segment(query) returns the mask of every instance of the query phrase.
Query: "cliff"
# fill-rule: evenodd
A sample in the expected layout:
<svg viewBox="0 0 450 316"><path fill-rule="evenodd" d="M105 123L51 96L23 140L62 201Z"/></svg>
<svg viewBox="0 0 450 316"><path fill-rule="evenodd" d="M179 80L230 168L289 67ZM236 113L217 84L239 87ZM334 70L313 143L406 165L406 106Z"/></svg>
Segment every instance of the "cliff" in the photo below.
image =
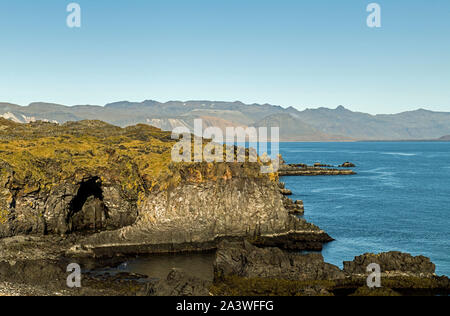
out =
<svg viewBox="0 0 450 316"><path fill-rule="evenodd" d="M291 214L302 212L302 201L292 202L282 195L288 193L276 174L261 174L261 163L171 163L171 153L174 142L166 132L144 125L121 128L98 121L85 121L60 125L41 122L22 124L0 119L0 292L13 290L19 293L57 293L65 295L221 295L292 295L403 294L409 291L425 290L432 295L449 293L449 278L435 276L435 267L429 259L399 253L367 254L345 263L343 270L325 262L320 254L294 254L285 250L321 250L323 244L332 240L323 230ZM98 276L94 273L83 274L83 288L68 290L66 284L66 268L69 263L78 262L88 271L99 267L116 266L128 257L119 255L207 250L218 249L216 253L214 282L201 281L177 271L170 273L166 281L141 283L142 276L127 273L118 275ZM364 287L366 265L375 262L382 267L384 289L373 292Z"/></svg>
<svg viewBox="0 0 450 316"><path fill-rule="evenodd" d="M67 233L77 231L104 229L113 229L132 224L137 216L137 203L144 198L145 194L158 184L157 180L160 174L169 167L172 141L169 134L144 125L122 129L97 121L88 121L59 125L47 123L13 124L8 121L0 120L0 237L4 237L23 234Z"/></svg>
<svg viewBox="0 0 450 316"><path fill-rule="evenodd" d="M222 171L217 180L194 181L194 179L185 179L175 188L150 194L139 209L139 216L135 224L117 231L101 233L88 238L79 246L72 248L71 254L81 254L110 255L111 249L125 253L136 253L196 250L212 249L223 238L246 238L263 245L274 243L284 248L297 249L311 249L320 250L324 242L332 239L317 227L289 214L284 205L284 200L276 183L264 178L255 179L241 172L244 166L239 164L230 166L220 164L214 167L214 173Z"/></svg>
<svg viewBox="0 0 450 316"><path fill-rule="evenodd" d="M68 252L72 255L113 255L117 253L134 253L210 249L222 238L245 238L261 244L275 244L282 247L300 249L321 249L323 243L332 239L317 227L289 214L284 205L284 198L280 193L277 174L260 174L260 163L171 163L171 151L174 143L169 133L144 125L121 128L98 121L71 122L61 125L39 122L20 125L0 118L0 237L9 237L24 234L36 235L82 233L86 236L77 240L77 244Z"/></svg>

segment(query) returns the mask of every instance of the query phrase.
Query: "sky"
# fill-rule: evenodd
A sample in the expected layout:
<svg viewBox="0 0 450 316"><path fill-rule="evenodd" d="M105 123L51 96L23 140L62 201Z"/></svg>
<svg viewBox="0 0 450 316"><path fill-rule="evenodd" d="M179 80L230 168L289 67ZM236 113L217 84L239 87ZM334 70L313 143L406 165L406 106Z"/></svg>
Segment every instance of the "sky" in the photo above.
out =
<svg viewBox="0 0 450 316"><path fill-rule="evenodd" d="M394 113L421 108L450 112L450 0L376 0L381 7L381 28L368 28L366 21L368 13L365 7L374 0L271 0L80 0L76 1L54 0L0 0L0 101L24 105L37 101L69 105L86 104L101 105L122 100L139 101L150 99L161 101L186 100L241 101L247 103L268 103L285 107L293 106L300 110L307 108L344 106L352 110L371 113ZM81 28L68 28L66 6L75 1L81 6Z"/></svg>

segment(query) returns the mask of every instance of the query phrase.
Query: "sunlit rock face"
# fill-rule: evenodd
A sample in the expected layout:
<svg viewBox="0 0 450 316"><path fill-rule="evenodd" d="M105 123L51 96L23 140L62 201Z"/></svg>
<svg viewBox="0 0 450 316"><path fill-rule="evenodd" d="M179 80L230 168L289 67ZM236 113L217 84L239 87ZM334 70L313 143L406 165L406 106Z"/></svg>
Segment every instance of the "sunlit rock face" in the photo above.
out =
<svg viewBox="0 0 450 316"><path fill-rule="evenodd" d="M23 234L58 234L83 233L88 236L79 242L84 253L105 249L111 252L153 252L210 249L222 238L246 238L257 244L296 249L309 249L320 250L324 242L332 239L317 227L290 214L286 207L286 200L281 193L277 173L261 174L261 162L201 163L173 163L171 159L172 148L175 143L170 134L146 125L141 125L124 128L117 127L98 121L70 122L62 125L40 122L22 124L0 119L0 237L8 237Z"/></svg>
<svg viewBox="0 0 450 316"><path fill-rule="evenodd" d="M158 190L149 195L139 207L139 215L136 223L116 231L103 232L92 236L82 241L80 247L74 247L73 252L88 250L97 255L106 254L112 249L117 248L126 253L140 252L164 252L213 249L221 239L246 239L260 245L279 246L283 248L302 250L321 250L322 244L332 240L328 235L317 227L293 215L285 207L285 198L280 192L279 184L268 176L262 176L256 167L235 163L236 164L194 165L171 171L178 174L179 180L176 185L169 185L165 190Z"/></svg>

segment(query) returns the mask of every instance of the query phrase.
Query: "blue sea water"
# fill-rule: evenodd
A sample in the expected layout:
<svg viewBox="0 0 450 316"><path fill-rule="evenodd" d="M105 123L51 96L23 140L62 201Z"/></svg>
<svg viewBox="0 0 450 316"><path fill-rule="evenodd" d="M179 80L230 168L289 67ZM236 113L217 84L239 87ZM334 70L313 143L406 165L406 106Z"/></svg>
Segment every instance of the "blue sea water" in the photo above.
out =
<svg viewBox="0 0 450 316"><path fill-rule="evenodd" d="M369 252L376 253L395 250L430 257L437 267L437 273L450 276L450 143L427 142L395 143L280 143L280 152L287 163L303 163L312 164L316 162L337 165L347 161L355 163L357 176L285 177L281 180L293 191L293 199L302 199L305 204L305 219L319 226L337 240L325 246L323 254L326 261L341 267L343 261L350 261L356 256Z"/></svg>

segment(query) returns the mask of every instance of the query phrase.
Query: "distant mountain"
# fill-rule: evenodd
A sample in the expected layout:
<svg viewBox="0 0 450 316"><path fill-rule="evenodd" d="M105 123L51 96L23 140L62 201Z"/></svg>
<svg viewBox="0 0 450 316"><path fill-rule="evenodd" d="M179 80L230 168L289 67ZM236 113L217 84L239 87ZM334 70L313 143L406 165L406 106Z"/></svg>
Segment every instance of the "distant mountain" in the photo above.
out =
<svg viewBox="0 0 450 316"><path fill-rule="evenodd" d="M254 124L255 127L280 127L280 138L284 141L347 141L351 138L327 134L298 118L293 115L286 113L281 113L269 116Z"/></svg>
<svg viewBox="0 0 450 316"><path fill-rule="evenodd" d="M446 135L448 136L444 136L440 138L439 137L439 141L450 141L450 135Z"/></svg>
<svg viewBox="0 0 450 316"><path fill-rule="evenodd" d="M22 123L40 120L61 123L90 119L96 119L123 127L140 123L152 125L165 130L171 130L176 127L183 126L192 129L195 118L202 118L205 126L217 126L223 129L230 126L255 127L280 127L281 141L342 141L365 140L416 140L437 139L444 135L450 135L450 113L444 112L434 112L423 109L391 115L373 115L351 111L340 105L335 109L322 108L300 111L292 107L285 108L268 104L245 104L241 102L201 101L173 101L162 103L152 100L147 100L142 102L131 102L125 101L108 104L104 106L81 105L73 106L45 103L33 103L27 106L23 106L7 103L0 103L0 117Z"/></svg>

